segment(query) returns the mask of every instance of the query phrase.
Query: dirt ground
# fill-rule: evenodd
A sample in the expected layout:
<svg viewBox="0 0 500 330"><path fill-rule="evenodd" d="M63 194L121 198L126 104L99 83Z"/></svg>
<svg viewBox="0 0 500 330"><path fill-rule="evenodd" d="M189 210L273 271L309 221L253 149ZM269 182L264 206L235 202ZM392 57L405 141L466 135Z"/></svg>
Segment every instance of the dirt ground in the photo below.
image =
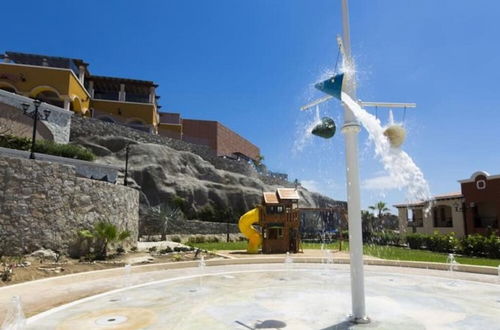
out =
<svg viewBox="0 0 500 330"><path fill-rule="evenodd" d="M76 259L64 258L58 263L48 260L41 261L40 259L28 256L20 260L6 259L4 258L3 262L18 264L13 269L12 277L10 281L0 281L0 287L2 287L18 283L46 278L50 277L66 275L76 273L123 267L127 264L148 264L163 263L177 261L190 261L198 259L203 255L205 259L210 259L218 256L210 253L202 252L195 258L195 251L177 252L160 255L161 254L151 254L147 252L131 252L114 256L108 260L104 261L82 262ZM4 268L4 264L0 262L0 273Z"/></svg>

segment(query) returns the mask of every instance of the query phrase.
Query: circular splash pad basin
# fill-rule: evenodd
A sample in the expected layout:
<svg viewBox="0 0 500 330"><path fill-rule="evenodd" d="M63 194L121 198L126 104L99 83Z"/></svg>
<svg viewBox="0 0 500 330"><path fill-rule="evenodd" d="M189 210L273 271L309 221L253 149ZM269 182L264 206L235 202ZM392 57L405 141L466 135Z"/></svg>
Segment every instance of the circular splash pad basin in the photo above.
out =
<svg viewBox="0 0 500 330"><path fill-rule="evenodd" d="M348 265L294 264L287 268L282 264L261 265L240 265L208 267L203 273L197 269L192 269L192 275L171 278L113 291L73 302L34 316L28 320L28 329L242 329L348 329L353 328L390 329L493 329L500 325L500 284L482 282L492 280L492 275L473 275L474 281L461 279L462 274L437 271L392 267L366 266L366 304L372 323L363 325L353 325L347 320L350 309L350 277Z"/></svg>

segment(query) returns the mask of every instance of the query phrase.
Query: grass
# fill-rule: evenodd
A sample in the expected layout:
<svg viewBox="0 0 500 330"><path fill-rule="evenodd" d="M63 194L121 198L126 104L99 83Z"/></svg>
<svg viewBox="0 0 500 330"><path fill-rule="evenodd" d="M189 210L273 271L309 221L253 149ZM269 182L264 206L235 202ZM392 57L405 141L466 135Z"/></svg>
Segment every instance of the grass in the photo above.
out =
<svg viewBox="0 0 500 330"><path fill-rule="evenodd" d="M247 241L238 241L236 242L221 242L199 243L189 243L188 245L205 250L209 251L226 250L246 250L247 245Z"/></svg>
<svg viewBox="0 0 500 330"><path fill-rule="evenodd" d="M423 250L417 250L398 247L388 246L366 245L364 247L364 254L384 259L394 260L415 261L438 262L445 263L449 254L443 253L439 253ZM500 259L495 259L461 256L456 256L456 261L461 264L488 266L497 267L500 263Z"/></svg>
<svg viewBox="0 0 500 330"><path fill-rule="evenodd" d="M364 254L384 259L393 260L415 261L436 262L445 263L447 258L448 254L444 253L439 253L423 250L416 250L399 247L390 246L364 245ZM199 243L192 243L194 247L210 251L223 250L245 250L247 245L246 240L237 242ZM479 258L475 257L456 256L456 261L461 264L488 266L496 267L500 265L500 259ZM321 243L302 243L303 249L321 249ZM339 250L339 242L329 244L324 244L325 249ZM342 251L348 251L348 242L342 242Z"/></svg>

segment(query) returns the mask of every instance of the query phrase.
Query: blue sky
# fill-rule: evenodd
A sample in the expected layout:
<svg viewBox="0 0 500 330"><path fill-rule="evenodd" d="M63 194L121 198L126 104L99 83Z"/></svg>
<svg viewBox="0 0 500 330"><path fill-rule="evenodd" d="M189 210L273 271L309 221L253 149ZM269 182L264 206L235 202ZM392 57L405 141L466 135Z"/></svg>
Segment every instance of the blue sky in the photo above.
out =
<svg viewBox="0 0 500 330"><path fill-rule="evenodd" d="M184 118L218 120L259 146L270 170L288 172L292 179L297 178L306 185L338 199L345 199L344 141L340 132L331 140L310 139L301 152L296 152L296 145L301 136L300 129L313 115L299 112L300 106L321 95L310 86L328 70L333 69L337 54L336 35L340 33L340 0L271 0L95 1L49 1L41 4L37 1L9 1L2 4L3 30L0 49L81 58L89 62L91 73L152 80L159 84L162 110L180 112ZM485 170L493 174L500 174L500 104L499 67L500 2L495 0L464 1L460 0L354 0L350 3L353 53L356 61L359 81L358 97L364 100L417 102L419 108L407 111L404 123L409 133L404 148L423 171L434 195L460 190L457 180L467 178L477 170ZM404 200L404 192L394 189L379 189L391 186L367 139L366 132L361 132L359 145L363 208L380 200L393 204ZM331 115L341 126L342 110L338 102L332 101L321 108L321 115ZM387 111L379 109L378 114L383 122L387 120ZM402 120L401 112L395 111L396 120Z"/></svg>

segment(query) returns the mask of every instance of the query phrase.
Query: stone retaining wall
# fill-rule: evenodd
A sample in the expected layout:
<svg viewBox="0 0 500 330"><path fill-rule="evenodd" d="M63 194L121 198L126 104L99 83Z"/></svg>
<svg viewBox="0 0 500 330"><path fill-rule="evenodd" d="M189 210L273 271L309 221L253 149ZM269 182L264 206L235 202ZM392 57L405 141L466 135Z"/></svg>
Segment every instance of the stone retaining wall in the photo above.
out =
<svg viewBox="0 0 500 330"><path fill-rule="evenodd" d="M44 126L50 131L53 137L53 141L62 144L68 143L70 134L70 129L73 112L45 103L42 103L39 108L39 112L43 114L47 109L50 113L47 120L40 120L37 125ZM34 110L33 100L29 98L2 90L0 90L0 105L17 110L21 116L26 116L21 113L23 113L22 103L26 103L30 104L29 112L35 111ZM31 126L32 119L29 125ZM12 132L16 135L17 132Z"/></svg>
<svg viewBox="0 0 500 330"><path fill-rule="evenodd" d="M66 251L74 240L76 231L85 228L90 229L95 222L106 221L115 224L122 230L129 230L132 235L129 243L135 242L138 237L139 205L139 192L128 187L77 177L73 166L35 160L30 160L0 156L0 253L9 254L27 253L42 247L54 250Z"/></svg>

